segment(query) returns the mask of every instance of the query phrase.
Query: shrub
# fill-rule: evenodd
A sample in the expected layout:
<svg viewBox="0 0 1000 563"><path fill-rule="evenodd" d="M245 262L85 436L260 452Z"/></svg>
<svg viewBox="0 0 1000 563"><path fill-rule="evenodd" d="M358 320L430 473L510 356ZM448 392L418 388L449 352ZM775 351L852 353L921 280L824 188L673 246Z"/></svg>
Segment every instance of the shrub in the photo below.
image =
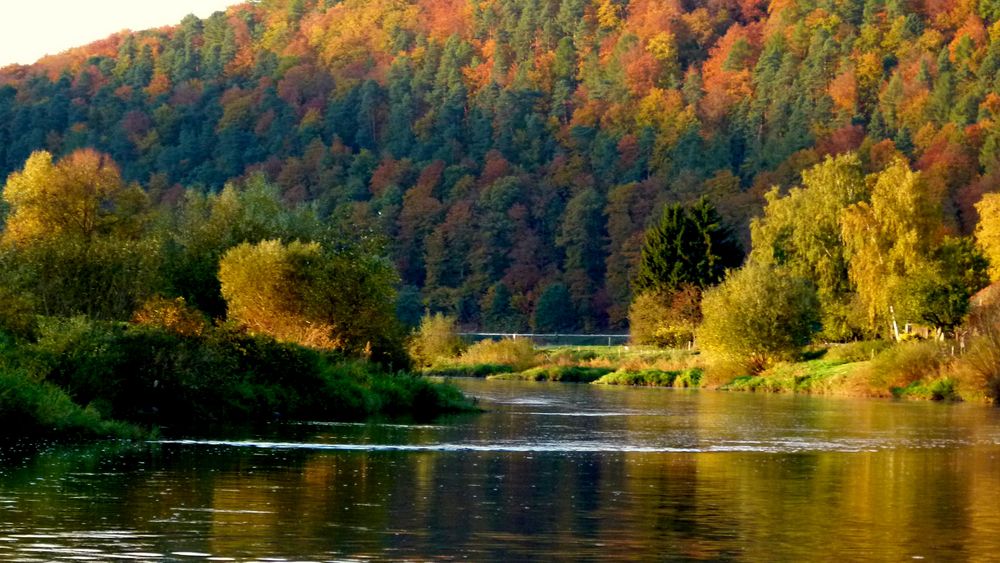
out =
<svg viewBox="0 0 1000 563"><path fill-rule="evenodd" d="M5 371L0 371L0 438L6 439L17 438L93 438L102 437L137 438L142 434L139 429L131 425L104 420L96 410L82 408L71 400L69 396L55 385L37 381L23 373Z"/></svg>
<svg viewBox="0 0 1000 563"><path fill-rule="evenodd" d="M695 387L699 385L702 373L700 369L694 368L687 370L664 370L652 369L634 370L622 369L606 375L595 381L594 384L615 385L648 386L673 387Z"/></svg>
<svg viewBox="0 0 1000 563"><path fill-rule="evenodd" d="M411 338L408 349L411 356L419 366L424 367L429 366L439 359L453 358L459 355L465 346L461 339L457 334L455 317L437 313L424 316L417 331Z"/></svg>
<svg viewBox="0 0 1000 563"><path fill-rule="evenodd" d="M867 387L867 394L882 396L889 396L914 383L937 376L946 358L938 344L932 341L910 341L891 346L878 355L870 362L854 373L858 383Z"/></svg>
<svg viewBox="0 0 1000 563"><path fill-rule="evenodd" d="M973 335L968 344L967 352L952 366L958 375L961 387L966 388L973 393L981 393L996 403L1000 402L1000 302L980 304L973 310L968 321L968 329Z"/></svg>
<svg viewBox="0 0 1000 563"><path fill-rule="evenodd" d="M244 243L227 251L220 262L219 273L222 294L227 304L229 318L246 326L253 332L269 335L280 340L320 349L338 350L355 357L365 357L398 368L407 367L409 359L405 352L403 330L395 315L395 272L390 263L380 258L353 253L338 253L325 250L317 243L292 242L286 245L276 239L252 245Z"/></svg>
<svg viewBox="0 0 1000 563"><path fill-rule="evenodd" d="M263 421L279 418L356 419L370 414L403 412L409 407L429 412L436 405L451 408L455 395L448 385L433 384L426 388L402 376L389 375L371 363L275 341L269 337L251 335L229 326L210 329L199 335L182 335L158 327L84 322L76 321L60 323L69 329L59 334L46 333L35 348L39 374L64 389L79 404L87 404L108 417L147 424L189 425L206 422ZM441 392L440 400L427 394Z"/></svg>
<svg viewBox="0 0 1000 563"><path fill-rule="evenodd" d="M183 297L168 299L157 296L146 301L133 315L132 322L141 325L155 326L182 335L198 335L205 331L208 326L208 321L201 312L188 305Z"/></svg>
<svg viewBox="0 0 1000 563"><path fill-rule="evenodd" d="M506 338L499 340L484 340L470 346L458 359L457 364L497 364L511 366L513 371L523 371L535 366L539 360L538 355L531 341L526 339L514 339Z"/></svg>
<svg viewBox="0 0 1000 563"><path fill-rule="evenodd" d="M693 286L686 286L676 291L650 291L638 295L629 307L629 320L631 341L635 344L656 346L662 348L679 348L687 345L693 341L695 328L701 320L700 306L701 292Z"/></svg>
<svg viewBox="0 0 1000 563"><path fill-rule="evenodd" d="M788 272L761 265L751 264L729 276L723 284L706 292L702 304L704 320L698 332L699 344L715 362L743 366L749 373L757 373L780 360L793 358L819 328L819 304L814 287L805 280L791 276Z"/></svg>
<svg viewBox="0 0 1000 563"><path fill-rule="evenodd" d="M493 376L491 378L511 380L543 381L558 382L588 383L594 381L611 372L611 368L573 366L540 366L518 373L504 374Z"/></svg>

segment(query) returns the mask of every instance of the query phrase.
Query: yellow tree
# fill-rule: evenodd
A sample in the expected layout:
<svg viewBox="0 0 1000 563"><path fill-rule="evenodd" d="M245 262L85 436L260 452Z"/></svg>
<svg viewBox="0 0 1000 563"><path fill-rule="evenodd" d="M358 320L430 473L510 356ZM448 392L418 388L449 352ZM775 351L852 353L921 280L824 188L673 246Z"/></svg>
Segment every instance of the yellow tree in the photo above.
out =
<svg viewBox="0 0 1000 563"><path fill-rule="evenodd" d="M851 290L841 230L841 217L846 207L865 199L868 194L860 161L854 153L829 158L802 173L802 186L793 188L783 197L776 188L766 194L767 203L763 217L751 221L752 252L750 261L784 268L796 276L812 281L817 288L822 310L824 334L829 338L840 339L851 337L852 328L848 321L847 304Z"/></svg>
<svg viewBox="0 0 1000 563"><path fill-rule="evenodd" d="M870 201L855 203L844 211L841 224L851 279L869 331L876 333L893 331L893 321L914 322L921 320L921 297L916 288L928 285L922 282L938 277L938 266L932 257L944 237L940 209L917 172L913 172L905 161L897 159L875 176Z"/></svg>
<svg viewBox="0 0 1000 563"><path fill-rule="evenodd" d="M995 282L1000 281L1000 193L988 193L975 206L980 218L975 233L976 240L990 261L990 279Z"/></svg>
<svg viewBox="0 0 1000 563"><path fill-rule="evenodd" d="M3 236L4 241L20 245L69 235L88 241L98 234L112 234L136 236L141 226L146 202L145 193L136 185L127 185L122 179L118 168L108 156L90 149L81 149L54 163L51 154L45 151L34 152L26 162L23 170L10 175L4 188L3 196L10 209Z"/></svg>
<svg viewBox="0 0 1000 563"><path fill-rule="evenodd" d="M9 209L2 237L6 251L11 253L20 273L19 291L32 294L37 312L49 315L86 315L99 318L126 319L133 313L135 305L155 290L158 246L154 240L141 238L147 215L147 198L139 187L124 182L116 165L108 156L89 149L81 149L56 162L48 152L40 151L32 154L21 171L11 174L4 187L3 198Z"/></svg>

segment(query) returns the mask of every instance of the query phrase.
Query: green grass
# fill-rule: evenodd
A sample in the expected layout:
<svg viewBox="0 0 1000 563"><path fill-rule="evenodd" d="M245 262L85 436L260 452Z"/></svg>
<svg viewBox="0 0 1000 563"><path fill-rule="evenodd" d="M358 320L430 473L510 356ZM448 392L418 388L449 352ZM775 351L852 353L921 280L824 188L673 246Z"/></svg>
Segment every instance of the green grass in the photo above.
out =
<svg viewBox="0 0 1000 563"><path fill-rule="evenodd" d="M488 379L537 381L563 382L586 383L592 382L611 372L611 368L574 366L564 366L548 365L530 369L522 372L493 375Z"/></svg>
<svg viewBox="0 0 1000 563"><path fill-rule="evenodd" d="M458 364L447 363L435 365L422 371L423 375L443 377L474 377L483 378L491 375L512 373L515 372L515 366L508 364L495 364L491 363L473 364Z"/></svg>
<svg viewBox="0 0 1000 563"><path fill-rule="evenodd" d="M720 388L726 390L753 391L789 393L838 394L847 391L850 385L850 376L859 365L855 363L824 359L794 363L781 363L755 376L741 376Z"/></svg>
<svg viewBox="0 0 1000 563"><path fill-rule="evenodd" d="M594 384L609 385L648 386L667 387L696 387L701 383L702 371L697 368L683 370L670 370L648 369L634 370L622 369L608 374L595 381Z"/></svg>

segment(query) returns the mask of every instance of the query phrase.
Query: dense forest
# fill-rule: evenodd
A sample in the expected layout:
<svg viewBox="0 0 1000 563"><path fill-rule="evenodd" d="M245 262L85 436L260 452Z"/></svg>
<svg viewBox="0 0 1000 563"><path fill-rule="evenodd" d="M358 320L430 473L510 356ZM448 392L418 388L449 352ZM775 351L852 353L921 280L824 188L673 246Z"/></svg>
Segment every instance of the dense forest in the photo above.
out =
<svg viewBox="0 0 1000 563"><path fill-rule="evenodd" d="M192 192L222 203L226 182L267 182L285 203L386 238L400 276L403 317L413 323L425 308L456 315L464 325L500 330L625 328L646 228L657 221L665 204L691 204L706 195L749 250L750 220L802 179L802 171L823 163L826 156L852 152L854 160L837 165L861 185L895 171L919 171L925 208L939 210L931 224L938 250L947 236L969 235L979 222L975 205L1000 180L1000 3L995 0L771 0L481 0L263 0L237 5L203 20L190 16L176 26L119 35L36 62L0 70L0 178L24 168L33 151L44 150L58 159L86 146L111 156L126 181L140 184L156 207L174 212L192 207ZM754 240L781 240L779 217L758 225ZM179 290L186 299L210 310L212 304ZM786 203L786 213L811 212ZM845 288L823 288L835 297Z"/></svg>

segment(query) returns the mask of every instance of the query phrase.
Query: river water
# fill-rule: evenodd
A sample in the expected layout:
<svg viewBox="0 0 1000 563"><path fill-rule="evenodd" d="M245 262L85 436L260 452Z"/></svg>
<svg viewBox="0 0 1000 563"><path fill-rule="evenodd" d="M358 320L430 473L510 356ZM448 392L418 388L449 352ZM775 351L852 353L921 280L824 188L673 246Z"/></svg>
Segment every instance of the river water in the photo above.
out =
<svg viewBox="0 0 1000 563"><path fill-rule="evenodd" d="M577 560L886 561L939 560L997 561L1000 554L1000 410L982 406L558 384L463 380L458 383L489 412L428 423L285 424L233 438L207 440L175 435L151 444L55 448L25 458L7 455L0 465L0 560L42 561L173 560Z"/></svg>

